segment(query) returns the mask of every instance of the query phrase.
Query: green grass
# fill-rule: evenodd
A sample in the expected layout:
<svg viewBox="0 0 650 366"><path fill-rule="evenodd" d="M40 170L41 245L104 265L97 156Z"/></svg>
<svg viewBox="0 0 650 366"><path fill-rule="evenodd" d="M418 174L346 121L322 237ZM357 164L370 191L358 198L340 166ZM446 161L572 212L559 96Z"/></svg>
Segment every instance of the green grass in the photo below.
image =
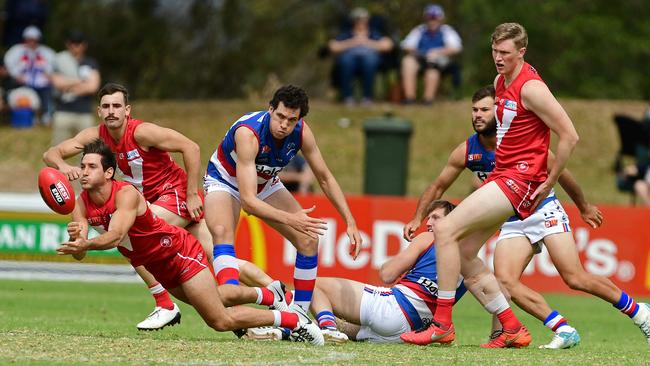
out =
<svg viewBox="0 0 650 366"><path fill-rule="evenodd" d="M251 342L238 340L230 333L217 333L208 328L191 308L182 304L183 324L157 332L138 332L134 326L151 310L152 302L143 286L130 284L17 281L0 280L0 364L67 365L105 364L124 365L174 364L179 365L274 364L292 365L305 364L400 364L441 365L445 364L516 365L543 364L586 365L638 365L647 363L648 347L640 332L627 317L617 313L610 305L592 297L553 295L547 296L549 303L561 311L581 333L583 341L578 348L557 351L539 350L537 346L550 340L552 334L536 320L518 311L518 315L529 328L534 338L533 345L527 349L484 350L477 347L488 335L490 319L471 296L462 300L454 313L458 337L455 345L448 347L419 347L408 345L382 345L355 343L319 348L288 342Z"/></svg>
<svg viewBox="0 0 650 366"><path fill-rule="evenodd" d="M363 194L364 140L363 123L367 118L380 116L388 112L413 122L414 128L411 144L407 193L411 196L419 196L444 165L451 150L472 133L470 122L471 101L467 100L438 102L433 107L415 106L404 107L388 104L378 104L370 108L349 109L337 104L317 100L311 102L311 110L307 120L314 131L325 159L345 192L349 194ZM614 156L619 147L617 134L612 118L615 113L624 113L634 117L640 117L647 104L641 101L561 100L581 136L581 140L568 165L592 202L629 204L629 195L616 191L612 165ZM245 112L263 109L268 100L240 101L134 101L133 114L138 118L176 129L198 143L201 147L203 168L228 127ZM44 128L17 131L3 125L0 129L0 191L35 192L37 172L42 165L41 155L49 147L50 131ZM463 198L469 191L469 174L464 173L459 182L451 187L448 197ZM351 126L345 129L338 126L337 121L343 117L351 119ZM561 198L566 199L566 195L560 191Z"/></svg>

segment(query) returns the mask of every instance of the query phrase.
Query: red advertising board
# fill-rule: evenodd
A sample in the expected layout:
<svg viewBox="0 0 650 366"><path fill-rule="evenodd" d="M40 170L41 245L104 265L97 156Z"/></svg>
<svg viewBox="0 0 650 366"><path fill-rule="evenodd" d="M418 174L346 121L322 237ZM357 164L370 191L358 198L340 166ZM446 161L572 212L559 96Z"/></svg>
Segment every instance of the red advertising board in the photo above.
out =
<svg viewBox="0 0 650 366"><path fill-rule="evenodd" d="M349 254L349 242L345 231L346 227L337 212L324 196L297 196L303 208L317 205L313 215L325 219L328 226L326 234L320 238L319 253L319 276L337 276L375 284L379 283L378 270L383 262L408 244L402 238L402 228L414 211L416 200L399 197L375 197L369 196L349 197L348 201L363 237L363 250L355 261ZM590 228L582 221L576 208L568 204L564 204L571 220L573 232L583 265L588 272L606 276L626 291L637 296L650 296L650 209L629 207L599 206L605 217L603 227L596 229ZM291 284L292 280L295 252L292 245L258 218L243 214L237 234L236 247L238 257L254 262L273 277ZM559 276L545 250L534 257L524 274L523 281L533 289L544 292L571 292ZM494 246L494 237L484 248L480 254L490 265Z"/></svg>

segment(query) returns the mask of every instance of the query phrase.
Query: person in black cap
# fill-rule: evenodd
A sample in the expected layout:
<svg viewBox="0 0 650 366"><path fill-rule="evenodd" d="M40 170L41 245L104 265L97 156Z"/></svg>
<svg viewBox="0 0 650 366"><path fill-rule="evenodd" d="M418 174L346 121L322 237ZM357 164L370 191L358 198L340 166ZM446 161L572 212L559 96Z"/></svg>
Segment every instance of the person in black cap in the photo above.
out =
<svg viewBox="0 0 650 366"><path fill-rule="evenodd" d="M84 34L78 31L71 31L66 38L66 50L58 53L55 60L55 69L52 79L56 92L56 111L54 115L52 144L55 145L75 135L80 131L95 124L93 98L100 86L101 80L97 62L86 55L88 45Z"/></svg>

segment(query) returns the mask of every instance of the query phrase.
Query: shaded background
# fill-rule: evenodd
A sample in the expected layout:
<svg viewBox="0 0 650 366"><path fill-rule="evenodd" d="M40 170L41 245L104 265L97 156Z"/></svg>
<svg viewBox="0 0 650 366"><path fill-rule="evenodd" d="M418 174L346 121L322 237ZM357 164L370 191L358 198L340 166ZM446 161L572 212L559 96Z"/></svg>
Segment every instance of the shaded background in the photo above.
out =
<svg viewBox="0 0 650 366"><path fill-rule="evenodd" d="M21 0L15 1L0 1L2 9L15 4L42 3L46 9L45 14L37 14L32 20L44 22L44 42L56 50L64 49L63 38L69 29L82 29L88 36L90 45L88 54L99 61L103 79L126 83L139 98L237 98L262 95L280 82L291 82L305 86L313 97L324 97L328 89L328 76L331 59L319 58L318 51L336 32L341 21L354 6L366 6L373 14L386 17L390 32L396 40L402 39L411 28L421 22L422 9L429 1L268 0ZM563 97L620 99L650 99L650 91L650 22L650 4L643 0L611 1L564 0L522 1L447 0L438 2L445 7L447 22L458 30L463 39L465 48L461 58L463 70L463 96L469 96L476 87L493 81L494 69L490 56L490 35L497 23L516 20L527 27L531 41L527 59L532 60L554 92ZM4 24L12 23L5 11Z"/></svg>

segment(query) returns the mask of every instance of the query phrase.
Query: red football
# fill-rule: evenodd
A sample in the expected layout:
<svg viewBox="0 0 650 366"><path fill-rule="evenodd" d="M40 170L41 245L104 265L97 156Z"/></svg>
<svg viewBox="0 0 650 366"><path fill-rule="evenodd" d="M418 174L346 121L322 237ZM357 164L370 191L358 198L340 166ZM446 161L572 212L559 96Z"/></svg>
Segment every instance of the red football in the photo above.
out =
<svg viewBox="0 0 650 366"><path fill-rule="evenodd" d="M66 215L72 212L75 206L75 196L74 191L66 176L58 170L50 167L45 167L40 172L38 178L38 185L41 196L46 204L54 211L60 214Z"/></svg>

